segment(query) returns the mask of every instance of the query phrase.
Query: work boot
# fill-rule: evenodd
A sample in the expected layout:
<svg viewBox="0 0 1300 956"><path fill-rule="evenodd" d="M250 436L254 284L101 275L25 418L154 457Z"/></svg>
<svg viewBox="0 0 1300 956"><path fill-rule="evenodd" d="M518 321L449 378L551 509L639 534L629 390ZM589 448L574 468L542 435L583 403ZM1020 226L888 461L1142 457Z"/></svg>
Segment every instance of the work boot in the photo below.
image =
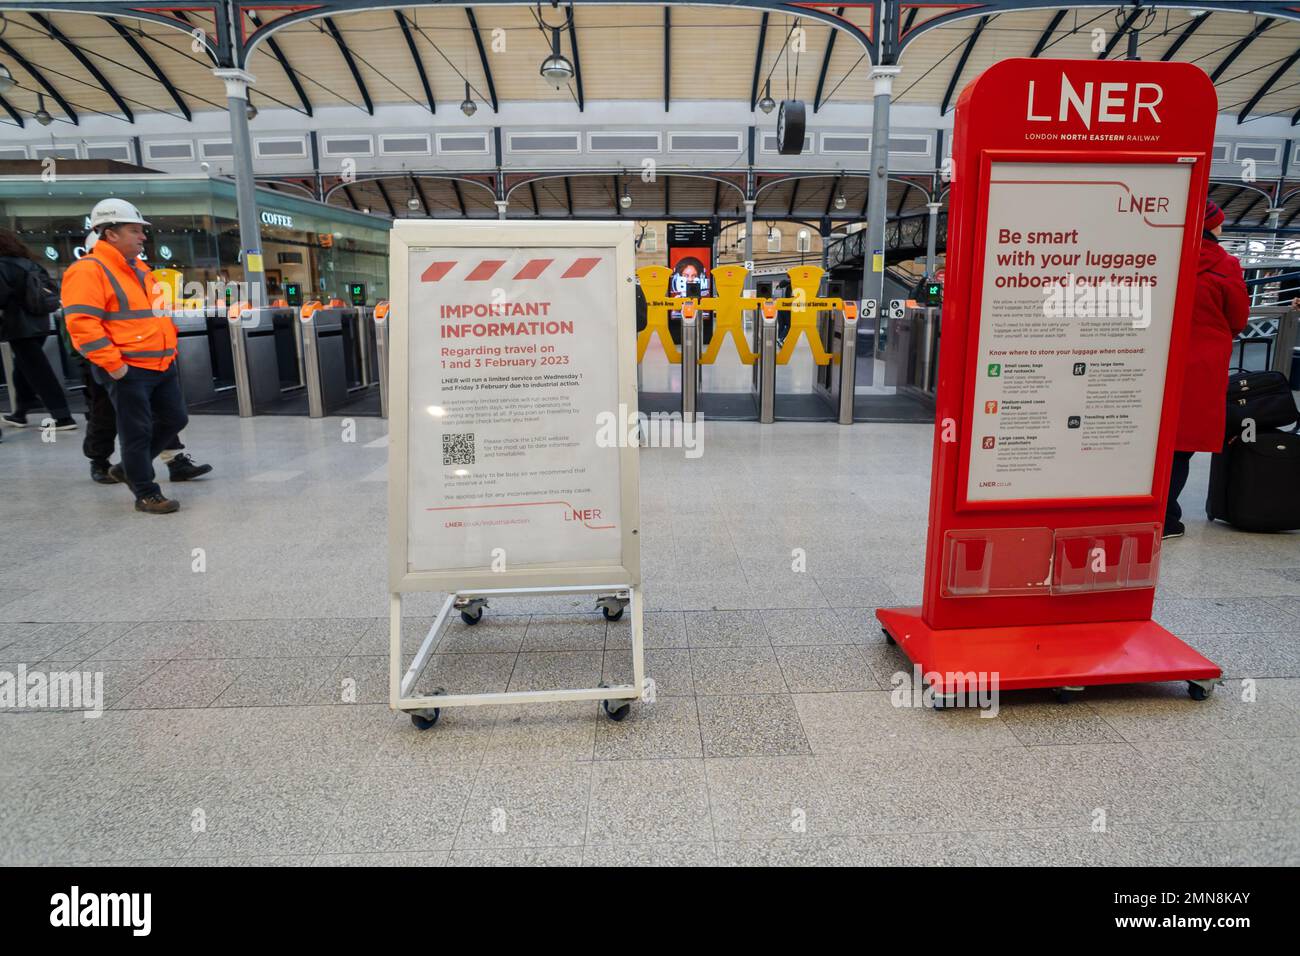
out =
<svg viewBox="0 0 1300 956"><path fill-rule="evenodd" d="M107 460L91 460L90 465L90 473L93 480L98 483L105 484L119 483L120 479L112 473L112 467Z"/></svg>
<svg viewBox="0 0 1300 956"><path fill-rule="evenodd" d="M178 501L164 497L161 493L155 493L137 499L135 503L135 510L151 514L168 514L178 511L180 506Z"/></svg>
<svg viewBox="0 0 1300 956"><path fill-rule="evenodd" d="M27 427L28 424L25 413L8 413L0 417L0 424L8 425L12 427L21 428Z"/></svg>
<svg viewBox="0 0 1300 956"><path fill-rule="evenodd" d="M120 463L111 465L108 469L107 473L112 483L128 483L123 466Z"/></svg>
<svg viewBox="0 0 1300 956"><path fill-rule="evenodd" d="M61 431L76 430L78 425L75 419L70 416L65 416L54 420L54 430Z"/></svg>
<svg viewBox="0 0 1300 956"><path fill-rule="evenodd" d="M208 464L198 464L189 456L183 453L177 454L167 463L168 467L170 480L174 482L185 481L200 477L212 471L212 466Z"/></svg>

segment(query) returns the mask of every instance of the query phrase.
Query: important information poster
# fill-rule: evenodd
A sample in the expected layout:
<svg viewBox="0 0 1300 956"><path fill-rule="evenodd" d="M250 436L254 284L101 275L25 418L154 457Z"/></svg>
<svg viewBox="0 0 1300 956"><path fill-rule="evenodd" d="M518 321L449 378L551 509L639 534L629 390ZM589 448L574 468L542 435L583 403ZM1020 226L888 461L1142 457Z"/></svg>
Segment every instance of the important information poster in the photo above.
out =
<svg viewBox="0 0 1300 956"><path fill-rule="evenodd" d="M1138 496L1151 493L1191 168L1174 164L1061 164L993 163L991 168L978 345L967 488L969 502Z"/></svg>
<svg viewBox="0 0 1300 956"><path fill-rule="evenodd" d="M412 249L409 261L408 432L411 451L408 467L408 564L413 571L439 571L473 568L501 570L561 562L590 563L621 558L619 447L597 445L598 415L618 412L615 251L610 248L471 248Z"/></svg>

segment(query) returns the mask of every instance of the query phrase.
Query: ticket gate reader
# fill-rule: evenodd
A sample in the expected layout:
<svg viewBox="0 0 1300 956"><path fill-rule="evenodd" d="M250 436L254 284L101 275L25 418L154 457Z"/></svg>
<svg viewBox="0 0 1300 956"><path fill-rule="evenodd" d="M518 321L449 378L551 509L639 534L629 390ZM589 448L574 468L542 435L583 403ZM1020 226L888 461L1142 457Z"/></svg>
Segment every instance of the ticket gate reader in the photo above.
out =
<svg viewBox="0 0 1300 956"><path fill-rule="evenodd" d="M373 310L373 319L375 339L375 352L380 398L381 417L387 418L389 414L389 325L390 303L382 300Z"/></svg>
<svg viewBox="0 0 1300 956"><path fill-rule="evenodd" d="M336 308L306 308L302 310L300 321L303 349L303 365L308 401L308 415L313 418L323 417L347 403L349 397L347 368L344 311L351 311L355 320L355 310Z"/></svg>

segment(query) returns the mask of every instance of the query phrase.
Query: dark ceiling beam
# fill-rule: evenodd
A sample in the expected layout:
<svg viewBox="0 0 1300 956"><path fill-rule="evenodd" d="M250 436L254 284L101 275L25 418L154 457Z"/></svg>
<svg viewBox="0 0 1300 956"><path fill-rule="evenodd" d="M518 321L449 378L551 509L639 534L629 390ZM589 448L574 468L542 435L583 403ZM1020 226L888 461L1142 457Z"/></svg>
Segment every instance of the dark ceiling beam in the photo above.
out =
<svg viewBox="0 0 1300 956"><path fill-rule="evenodd" d="M1297 207L1288 217L1282 225L1283 228L1289 227L1291 223L1300 212L1300 205L1297 205Z"/></svg>
<svg viewBox="0 0 1300 956"><path fill-rule="evenodd" d="M991 18L990 16L982 16L977 23L966 43L948 83L944 97L941 104L941 116L947 112L958 82L981 33Z"/></svg>
<svg viewBox="0 0 1300 956"><path fill-rule="evenodd" d="M313 116L313 106L303 86L297 73L292 67L273 35L268 37L266 41L269 50L277 61L289 80L305 112L309 117ZM253 12L249 10L249 16L252 23L259 28L262 24L260 18Z"/></svg>
<svg viewBox="0 0 1300 956"><path fill-rule="evenodd" d="M1259 193L1252 202L1235 217L1234 222L1241 223L1263 199L1270 199L1271 205L1271 198Z"/></svg>
<svg viewBox="0 0 1300 956"><path fill-rule="evenodd" d="M904 36L910 31L918 13L919 7L913 6L908 12L907 16L899 33L899 37ZM835 15L842 16L844 8L840 8Z"/></svg>
<svg viewBox="0 0 1300 956"><path fill-rule="evenodd" d="M3 109L14 121L20 128L25 127L25 122L21 114L6 100L0 95L0 109Z"/></svg>
<svg viewBox="0 0 1300 956"><path fill-rule="evenodd" d="M1267 17L1262 20L1243 38L1229 52L1210 75L1211 82L1216 82L1228 68L1253 42L1257 37L1276 22L1275 18Z"/></svg>
<svg viewBox="0 0 1300 956"><path fill-rule="evenodd" d="M1257 105L1277 82L1300 58L1300 48L1296 49L1270 76L1250 98L1238 115L1238 123L1243 123L1252 109ZM1290 125L1295 125L1295 117Z"/></svg>
<svg viewBox="0 0 1300 956"><path fill-rule="evenodd" d="M1060 9L1054 16L1036 42L1034 47L1030 54L1030 58L1037 58L1043 51L1050 41L1054 33L1068 12L1068 9Z"/></svg>
<svg viewBox="0 0 1300 956"><path fill-rule="evenodd" d="M528 184L533 206L535 216L540 218L541 214L539 200L536 189L536 182L531 180Z"/></svg>
<svg viewBox="0 0 1300 956"><path fill-rule="evenodd" d="M353 78L368 113L374 115L374 105L367 87L349 48L346 43L339 29L331 17L323 17L324 23L328 31L334 40Z"/></svg>
<svg viewBox="0 0 1300 956"><path fill-rule="evenodd" d="M192 121L192 112L178 90L155 61L139 42L133 33L113 18L106 18L108 23L152 73L164 88L187 121Z"/></svg>
<svg viewBox="0 0 1300 956"><path fill-rule="evenodd" d="M666 5L663 10L664 16L664 51L663 72L664 110L669 113L671 97L671 7Z"/></svg>
<svg viewBox="0 0 1300 956"><path fill-rule="evenodd" d="M1229 205L1237 199L1242 193L1246 191L1247 187L1243 186L1236 189L1234 193L1225 201L1216 203L1226 212Z"/></svg>
<svg viewBox="0 0 1300 956"><path fill-rule="evenodd" d="M759 96L761 70L765 40L769 18L769 14L765 12L762 16L760 25L751 92L751 113L756 108Z"/></svg>
<svg viewBox="0 0 1300 956"><path fill-rule="evenodd" d="M1112 33L1102 52L1098 54L1097 59L1102 60L1107 58L1119 42L1128 32L1140 15L1145 15L1147 11L1136 5L1119 28Z"/></svg>
<svg viewBox="0 0 1300 956"><path fill-rule="evenodd" d="M38 13L28 14L54 39L60 43L91 75L99 85L111 98L128 121L134 124L134 115L126 101L117 91L103 74L77 45L73 43L46 17Z"/></svg>
<svg viewBox="0 0 1300 956"><path fill-rule="evenodd" d="M831 28L829 33L816 87L813 112L817 112L822 104L824 87L839 30ZM909 15L908 26L915 15L917 8L913 8ZM845 8L840 6L836 11L836 16L842 16Z"/></svg>
<svg viewBox="0 0 1300 956"><path fill-rule="evenodd" d="M832 189L828 197L826 207L823 215L828 217L831 213L835 198L839 193L843 178L842 176L837 176L833 184Z"/></svg>
<svg viewBox="0 0 1300 956"><path fill-rule="evenodd" d="M1206 12L1202 16L1192 19L1161 57L1161 61L1169 61L1190 38L1210 17L1212 13Z"/></svg>
<svg viewBox="0 0 1300 956"><path fill-rule="evenodd" d="M574 218L574 211L572 191L569 177L565 176L563 180L566 200L566 204L569 218Z"/></svg>
<svg viewBox="0 0 1300 956"><path fill-rule="evenodd" d="M375 179L375 184L387 208L391 218L397 219L397 212L391 201L391 199L382 180Z"/></svg>
<svg viewBox="0 0 1300 956"><path fill-rule="evenodd" d="M487 55L473 10L466 6L465 11L476 45L488 90L493 112L499 112L499 104L494 82L488 61Z"/></svg>
<svg viewBox="0 0 1300 956"><path fill-rule="evenodd" d="M460 182L456 179L452 179L451 182L460 212L462 218L468 218L463 193L460 186Z"/></svg>
<svg viewBox="0 0 1300 956"><path fill-rule="evenodd" d="M905 183L900 198L895 214L895 218L900 218L908 195L913 187L911 183Z"/></svg>
<svg viewBox="0 0 1300 956"><path fill-rule="evenodd" d="M436 105L435 100L428 77L416 44L405 17L401 10L396 10L395 15L421 82L431 113L436 113Z"/></svg>
<svg viewBox="0 0 1300 956"><path fill-rule="evenodd" d="M671 177L664 176L663 180L664 188L664 214L665 218L671 218L670 210L671 198L671 193L670 189L671 183Z"/></svg>
<svg viewBox="0 0 1300 956"><path fill-rule="evenodd" d="M715 192L712 215L716 218L719 214L721 195L721 188L722 184L720 181L715 184Z"/></svg>
<svg viewBox="0 0 1300 956"><path fill-rule="evenodd" d="M345 197L353 210L360 210L351 192L350 186L344 184L342 191Z"/></svg>
<svg viewBox="0 0 1300 956"><path fill-rule="evenodd" d="M792 186L790 200L787 215L792 217L796 206L800 180L799 176L792 179Z"/></svg>
<svg viewBox="0 0 1300 956"><path fill-rule="evenodd" d="M433 214L422 185L418 177L412 176L411 181L414 191L420 202L425 216L432 218Z"/></svg>
<svg viewBox="0 0 1300 956"><path fill-rule="evenodd" d="M62 95L44 76L41 72L34 67L15 49L4 39L0 38L0 51L4 51L44 89L45 93L53 98L70 121L75 125L79 125L79 118L76 112Z"/></svg>
<svg viewBox="0 0 1300 956"><path fill-rule="evenodd" d="M619 203L620 191L618 176L613 176L612 179L613 192L612 193L615 215L619 216L623 215L622 209Z"/></svg>
<svg viewBox="0 0 1300 956"><path fill-rule="evenodd" d="M578 41L576 30L576 14L571 4L569 14L569 22L568 26L574 72L574 81L576 88L576 96L578 108L581 113L584 109L585 100Z"/></svg>

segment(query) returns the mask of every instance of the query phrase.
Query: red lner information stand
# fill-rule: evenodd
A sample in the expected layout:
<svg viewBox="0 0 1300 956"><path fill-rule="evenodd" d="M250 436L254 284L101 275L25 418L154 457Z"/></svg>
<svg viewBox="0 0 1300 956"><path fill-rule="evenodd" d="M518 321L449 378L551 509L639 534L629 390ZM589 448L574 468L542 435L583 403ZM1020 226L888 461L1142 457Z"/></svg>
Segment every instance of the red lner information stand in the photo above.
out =
<svg viewBox="0 0 1300 956"><path fill-rule="evenodd" d="M1007 689L1184 680L1199 700L1221 669L1151 620L1217 107L1213 84L1191 64L1018 59L999 62L963 90L957 107L923 606L877 611L885 632L927 676L940 701L976 673Z"/></svg>

